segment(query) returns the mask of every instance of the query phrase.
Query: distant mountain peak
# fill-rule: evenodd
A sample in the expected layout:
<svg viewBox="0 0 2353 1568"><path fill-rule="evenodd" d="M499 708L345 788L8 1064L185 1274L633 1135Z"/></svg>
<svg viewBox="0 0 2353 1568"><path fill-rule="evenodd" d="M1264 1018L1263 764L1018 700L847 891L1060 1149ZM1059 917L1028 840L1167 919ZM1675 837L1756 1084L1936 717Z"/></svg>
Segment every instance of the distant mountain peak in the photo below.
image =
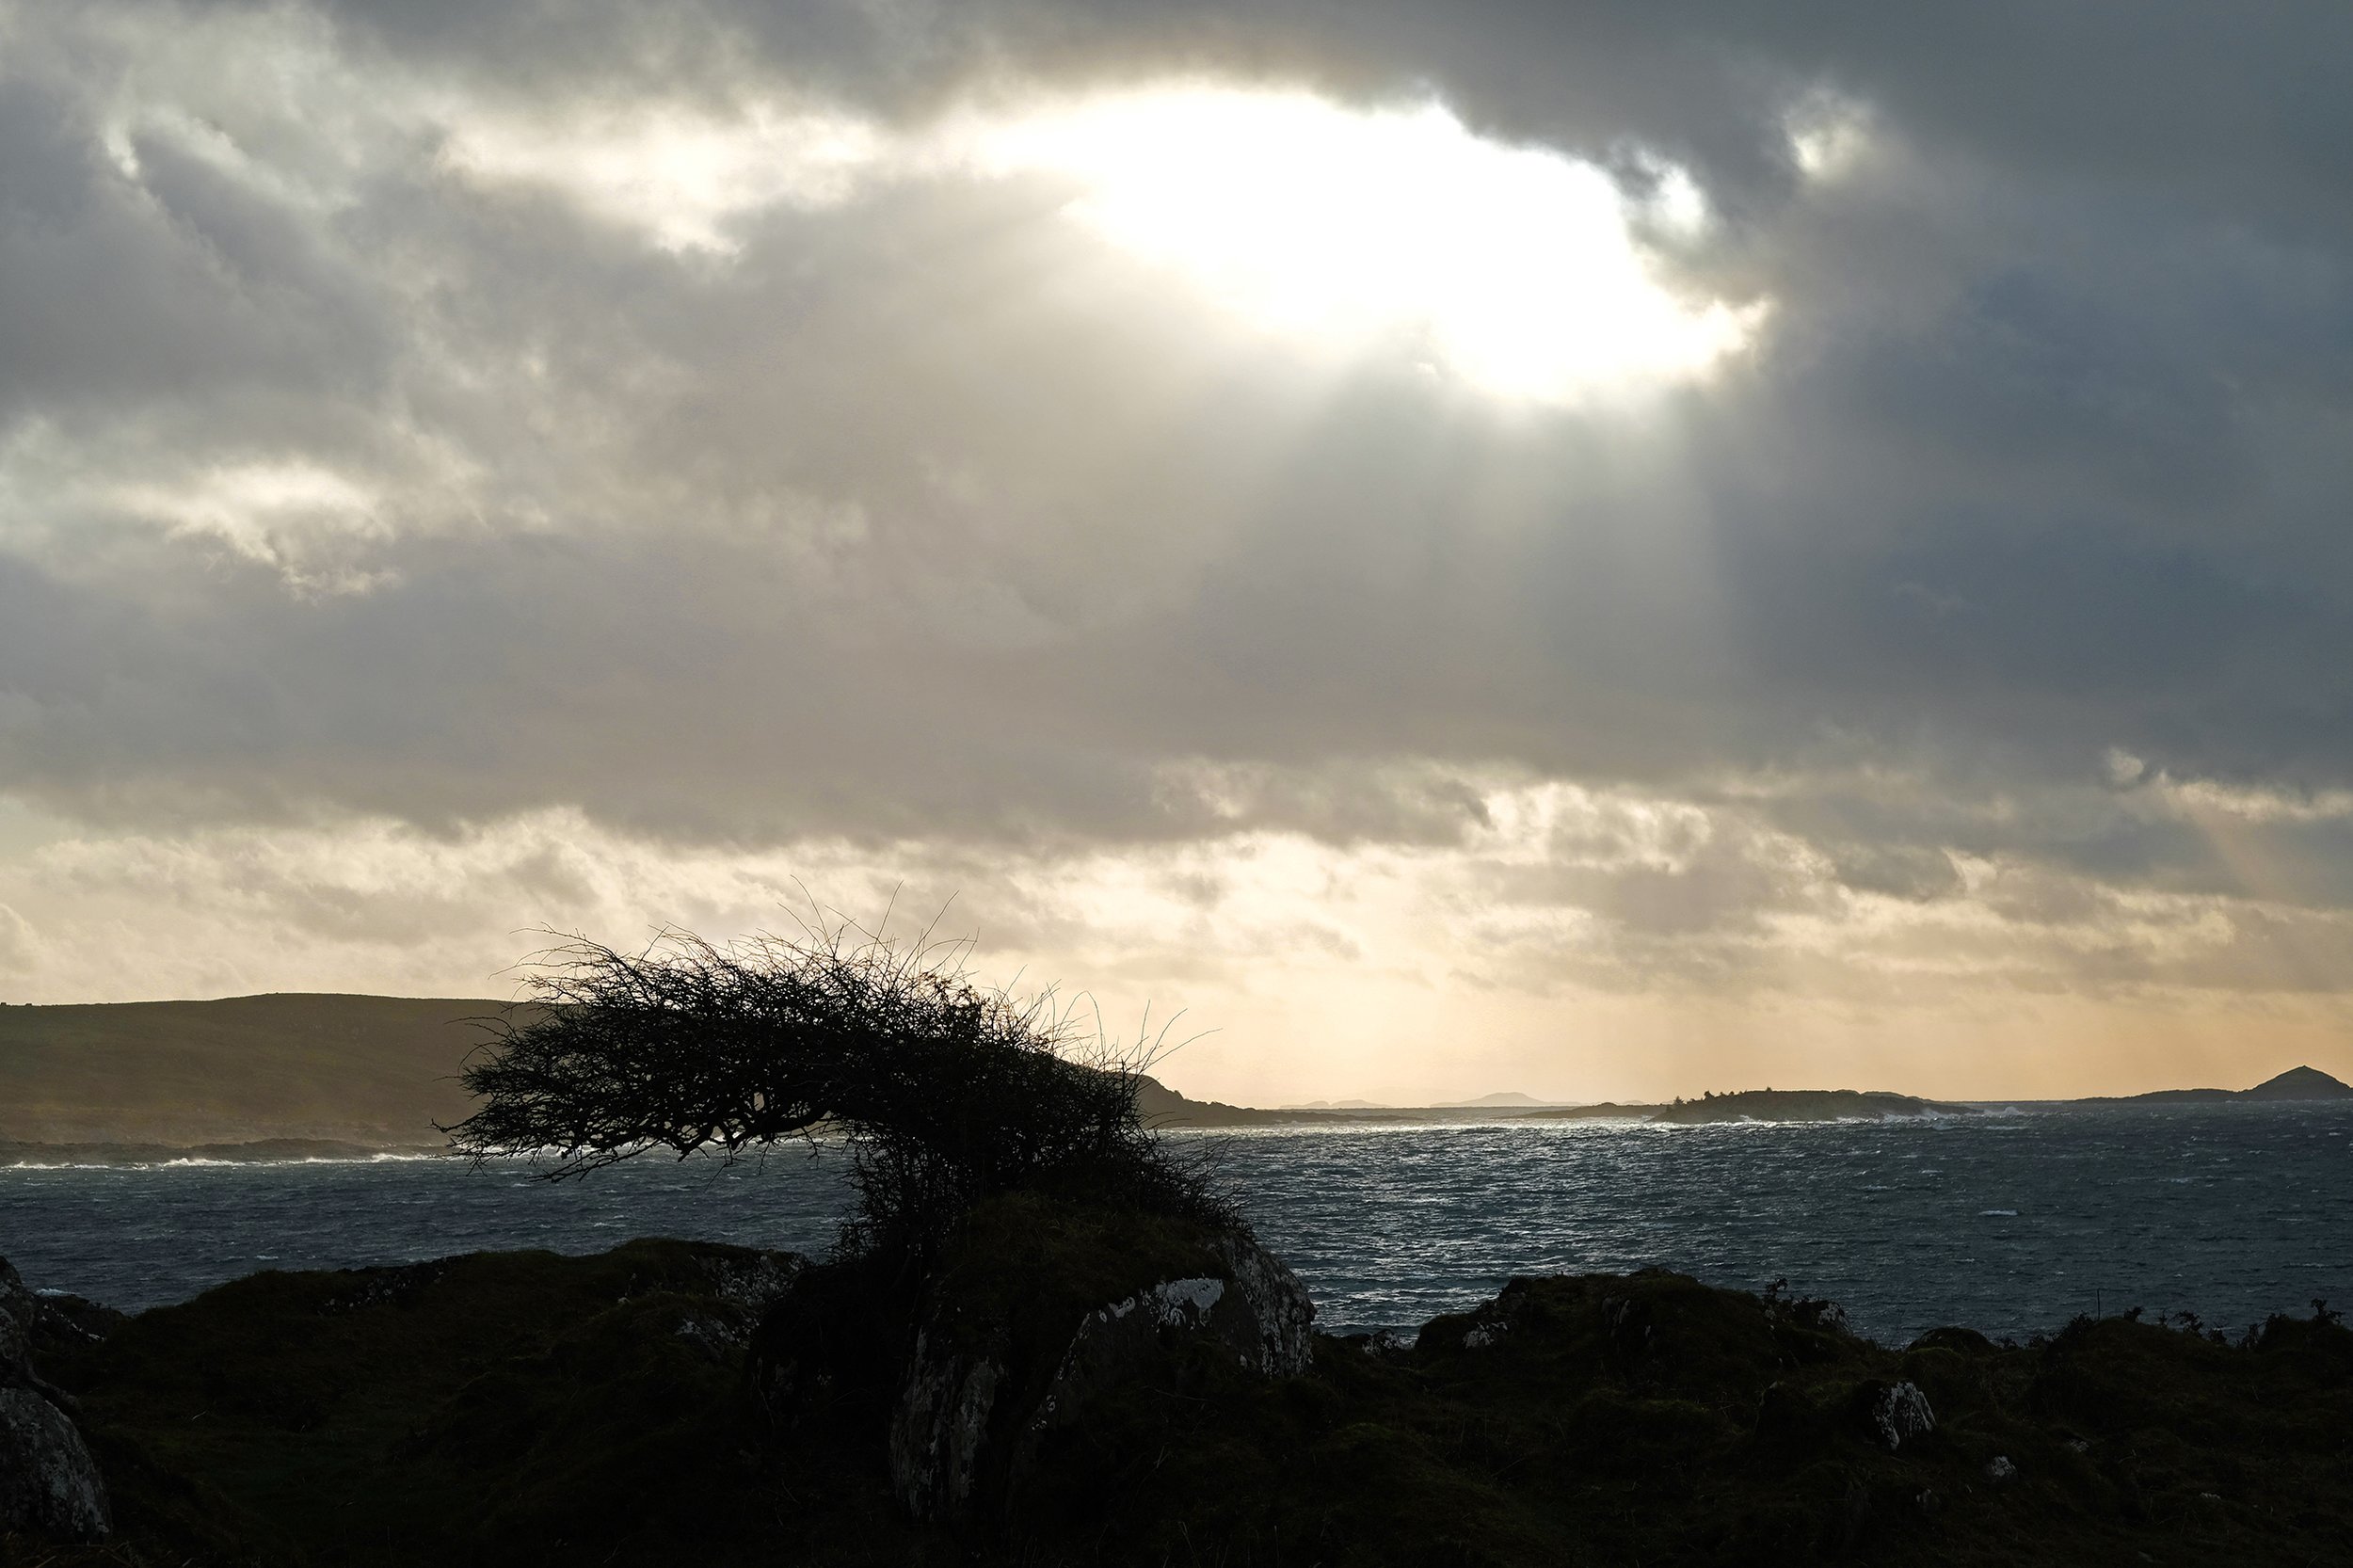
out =
<svg viewBox="0 0 2353 1568"><path fill-rule="evenodd" d="M2322 1099L2353 1098L2353 1087L2327 1073L2307 1065L2299 1065L2283 1072L2243 1093L2241 1097L2262 1099Z"/></svg>
<svg viewBox="0 0 2353 1568"><path fill-rule="evenodd" d="M1444 1108L1529 1107L1544 1106L1553 1102L1543 1101L1520 1092L1508 1091L1491 1093L1474 1099L1453 1102L1445 1102Z"/></svg>

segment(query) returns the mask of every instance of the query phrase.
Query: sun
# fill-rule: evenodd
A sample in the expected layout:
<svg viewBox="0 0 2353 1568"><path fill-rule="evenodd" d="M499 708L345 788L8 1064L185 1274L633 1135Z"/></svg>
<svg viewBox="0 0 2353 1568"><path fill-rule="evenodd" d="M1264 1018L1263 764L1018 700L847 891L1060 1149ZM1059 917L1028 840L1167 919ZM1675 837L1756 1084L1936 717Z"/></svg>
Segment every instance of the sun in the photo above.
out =
<svg viewBox="0 0 2353 1568"><path fill-rule="evenodd" d="M976 137L977 156L997 172L1051 171L1077 184L1068 216L1135 257L1178 269L1223 304L1263 328L1348 348L1397 347L1497 396L1560 403L1682 381L1702 375L1751 340L1763 307L1693 298L1668 286L1644 233L1696 237L1709 221L1704 198L1684 171L1654 163L1647 196L1635 198L1601 168L1547 148L1507 145L1474 134L1440 103L1366 111L1303 91L1187 85L1093 95L1002 119Z"/></svg>

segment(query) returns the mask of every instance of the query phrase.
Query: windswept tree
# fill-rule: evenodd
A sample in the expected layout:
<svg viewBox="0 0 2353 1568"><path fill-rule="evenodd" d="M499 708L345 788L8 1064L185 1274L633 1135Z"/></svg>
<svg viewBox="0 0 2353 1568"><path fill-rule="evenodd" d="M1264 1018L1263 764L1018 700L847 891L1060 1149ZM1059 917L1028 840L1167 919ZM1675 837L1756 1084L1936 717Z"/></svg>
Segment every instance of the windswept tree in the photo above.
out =
<svg viewBox="0 0 2353 1568"><path fill-rule="evenodd" d="M963 944L899 943L828 922L795 939L760 936L723 947L674 931L634 954L580 939L548 952L526 968L531 1004L492 1024L496 1036L463 1074L481 1107L448 1131L458 1150L477 1158L529 1153L552 1159L551 1176L574 1176L653 1151L744 1153L785 1140L838 1136L848 1144L856 1208L842 1236L847 1251L927 1247L979 1199L1014 1189L1037 1189L1199 1218L1231 1218L1196 1171L1180 1162L1140 1118L1135 1098L1155 1043L1115 1047L1045 993L1026 1000L975 984L962 963Z"/></svg>

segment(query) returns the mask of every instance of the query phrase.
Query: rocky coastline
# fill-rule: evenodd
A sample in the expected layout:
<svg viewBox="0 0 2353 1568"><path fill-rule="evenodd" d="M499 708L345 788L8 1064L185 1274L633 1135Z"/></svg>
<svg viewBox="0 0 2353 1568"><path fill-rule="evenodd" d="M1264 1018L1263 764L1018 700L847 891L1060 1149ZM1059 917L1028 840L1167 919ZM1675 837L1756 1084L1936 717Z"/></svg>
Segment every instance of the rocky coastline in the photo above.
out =
<svg viewBox="0 0 2353 1568"><path fill-rule="evenodd" d="M0 1563L141 1565L633 1561L684 1550L753 1563L1194 1563L2314 1562L2353 1560L2353 1334L2326 1307L2229 1339L2192 1322L2084 1318L2023 1346L1943 1328L1900 1350L1852 1336L1831 1304L1712 1288L1674 1273L1516 1279L1478 1308L1381 1336L1321 1335L1297 1278L1241 1230L1017 1193L982 1206L927 1271L652 1240L590 1257L485 1253L392 1269L259 1274L136 1318L31 1290L0 1268Z"/></svg>

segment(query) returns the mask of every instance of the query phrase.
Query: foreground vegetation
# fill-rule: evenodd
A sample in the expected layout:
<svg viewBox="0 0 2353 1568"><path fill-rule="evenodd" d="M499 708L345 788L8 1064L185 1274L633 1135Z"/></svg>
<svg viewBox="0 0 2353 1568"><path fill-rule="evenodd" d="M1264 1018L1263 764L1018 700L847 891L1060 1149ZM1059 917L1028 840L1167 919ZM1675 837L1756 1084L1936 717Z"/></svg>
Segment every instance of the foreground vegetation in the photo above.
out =
<svg viewBox="0 0 2353 1568"><path fill-rule="evenodd" d="M1716 1290L1669 1272L1518 1281L1476 1312L1434 1320L1413 1341L1317 1336L1305 1372L1269 1380L1179 1348L1088 1409L1082 1425L1042 1448L1026 1480L956 1528L919 1526L893 1496L886 1454L892 1401L915 1324L906 1282L728 1247L643 1240L596 1257L487 1254L400 1269L256 1276L125 1321L102 1340L44 1346L46 1375L71 1391L115 1497L116 1537L93 1547L10 1541L0 1559L17 1564L595 1564L678 1554L757 1563L1747 1563L1755 1561L2296 1563L2353 1561L2353 1333L2327 1317L2273 1322L2240 1344L2151 1321L2080 1320L2047 1341L2015 1348L1948 1329L1898 1352L1850 1337L1823 1304ZM1173 1270L1199 1269L1182 1224L1019 1196L975 1209L943 1258L966 1320L996 1304L1049 1347L1096 1304ZM1925 1393L1935 1426L1888 1449L1880 1416L1902 1382Z"/></svg>

